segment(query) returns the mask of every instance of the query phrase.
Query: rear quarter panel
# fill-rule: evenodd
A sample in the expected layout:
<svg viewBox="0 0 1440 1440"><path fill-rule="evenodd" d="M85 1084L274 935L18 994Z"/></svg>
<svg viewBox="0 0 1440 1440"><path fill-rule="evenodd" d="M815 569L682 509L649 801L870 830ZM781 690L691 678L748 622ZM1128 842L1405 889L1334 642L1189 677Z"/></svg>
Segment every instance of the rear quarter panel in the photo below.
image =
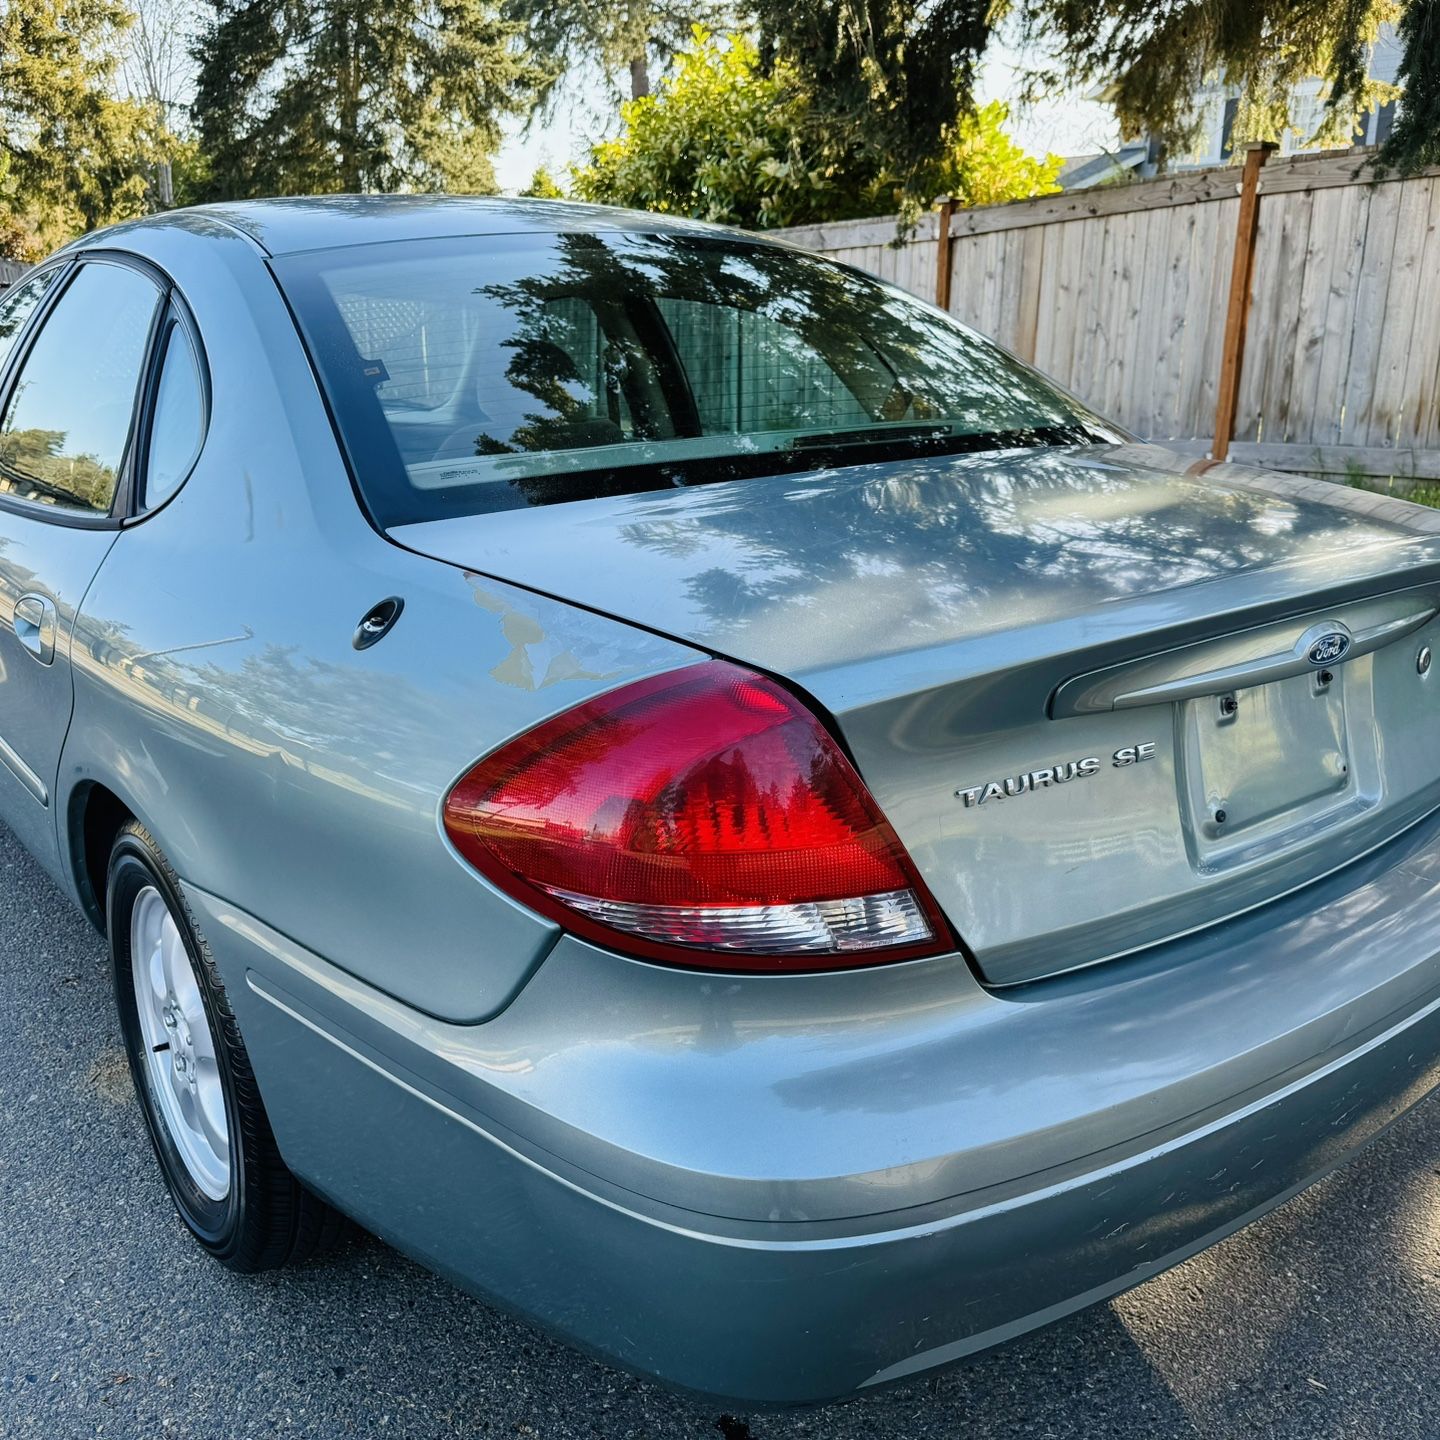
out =
<svg viewBox="0 0 1440 1440"><path fill-rule="evenodd" d="M502 1009L555 940L555 927L500 894L454 855L440 827L440 804L451 783L480 756L538 720L634 677L694 661L695 651L546 598L402 551L373 532L360 513L306 358L281 297L253 246L236 236L178 228L144 236L144 251L173 277L200 325L211 373L212 411L205 447L193 473L172 503L122 532L89 592L74 633L75 715L61 763L59 806L74 874L81 877L79 819L93 784L112 789L152 832L180 875L408 1004L449 1020L478 1021ZM351 639L362 614L389 594L405 599L403 615L380 643L356 652Z"/></svg>

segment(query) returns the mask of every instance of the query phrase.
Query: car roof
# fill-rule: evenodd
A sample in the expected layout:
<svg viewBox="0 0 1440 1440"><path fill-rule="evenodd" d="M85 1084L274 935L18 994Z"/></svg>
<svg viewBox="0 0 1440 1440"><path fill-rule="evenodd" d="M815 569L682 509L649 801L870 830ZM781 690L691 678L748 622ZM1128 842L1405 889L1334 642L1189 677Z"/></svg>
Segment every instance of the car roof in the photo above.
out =
<svg viewBox="0 0 1440 1440"><path fill-rule="evenodd" d="M753 234L683 218L570 201L438 195L338 195L225 202L163 212L122 226L130 238L148 229L175 227L197 230L217 223L244 234L269 256L390 241L481 235L593 230L696 233L755 241ZM98 231L78 242L83 247L105 243L107 231Z"/></svg>

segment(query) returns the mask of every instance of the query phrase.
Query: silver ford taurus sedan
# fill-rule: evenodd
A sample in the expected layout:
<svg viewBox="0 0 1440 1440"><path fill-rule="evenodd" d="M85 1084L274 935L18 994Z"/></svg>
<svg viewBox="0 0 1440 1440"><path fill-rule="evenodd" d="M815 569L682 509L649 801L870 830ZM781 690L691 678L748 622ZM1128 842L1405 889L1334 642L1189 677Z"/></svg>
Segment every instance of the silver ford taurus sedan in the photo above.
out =
<svg viewBox="0 0 1440 1440"><path fill-rule="evenodd" d="M496 201L338 198L184 210L83 238L32 273L0 305L0 815L110 939L120 1025L161 1168L187 1227L225 1265L251 1271L309 1256L351 1217L433 1267L625 1367L742 1402L814 1402L951 1362L1143 1281L1295 1194L1432 1089L1440 1067L1440 515L1337 487L1188 461L1133 442L979 336L874 279L750 236L612 210Z"/></svg>

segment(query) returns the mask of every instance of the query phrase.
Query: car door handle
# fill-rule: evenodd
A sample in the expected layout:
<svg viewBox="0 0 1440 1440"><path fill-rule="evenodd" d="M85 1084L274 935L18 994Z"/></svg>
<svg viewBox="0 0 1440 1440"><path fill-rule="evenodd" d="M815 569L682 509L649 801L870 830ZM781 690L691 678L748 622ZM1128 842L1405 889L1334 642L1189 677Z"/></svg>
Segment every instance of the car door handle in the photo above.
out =
<svg viewBox="0 0 1440 1440"><path fill-rule="evenodd" d="M55 651L55 609L53 602L45 596L27 593L16 600L13 615L13 626L17 640L43 664L51 664Z"/></svg>

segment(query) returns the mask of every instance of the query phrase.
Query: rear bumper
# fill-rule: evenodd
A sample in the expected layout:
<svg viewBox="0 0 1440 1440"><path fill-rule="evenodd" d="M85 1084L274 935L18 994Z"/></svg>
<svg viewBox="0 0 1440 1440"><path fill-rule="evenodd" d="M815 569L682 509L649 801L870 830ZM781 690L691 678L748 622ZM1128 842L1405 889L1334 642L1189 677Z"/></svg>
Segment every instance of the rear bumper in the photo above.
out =
<svg viewBox="0 0 1440 1440"><path fill-rule="evenodd" d="M818 1402L958 1359L1145 1280L1273 1207L1341 1161L1440 1081L1440 847L1429 824L1341 877L1177 947L1001 1001L943 961L822 980L796 992L634 965L566 941L507 1012L482 1027L444 1026L371 991L222 902L192 890L189 897L221 963L283 1151L299 1173L371 1229L463 1286L493 1297L613 1361L696 1391L751 1403ZM703 1101L728 1074L729 1093Z"/></svg>

